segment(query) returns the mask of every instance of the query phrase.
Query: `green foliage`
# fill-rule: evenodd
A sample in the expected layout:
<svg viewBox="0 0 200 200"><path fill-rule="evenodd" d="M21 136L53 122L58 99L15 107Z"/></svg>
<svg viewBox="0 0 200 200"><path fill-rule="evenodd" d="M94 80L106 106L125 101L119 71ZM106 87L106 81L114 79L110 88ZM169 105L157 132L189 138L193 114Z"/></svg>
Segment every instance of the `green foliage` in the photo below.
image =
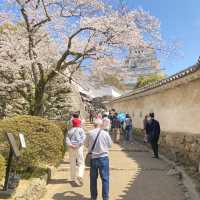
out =
<svg viewBox="0 0 200 200"><path fill-rule="evenodd" d="M19 174L20 172L20 177L23 179L29 179L34 177L35 178L40 178L48 173L48 169L44 167L36 167L32 168L28 168L30 169L26 171L20 171ZM18 171L17 172L18 174Z"/></svg>
<svg viewBox="0 0 200 200"><path fill-rule="evenodd" d="M69 127L69 122L67 121L55 121L55 123L62 131L65 139L67 133L67 129L68 130L70 126ZM66 141L63 141L64 145L63 143L64 147L64 152L68 151L67 150L67 146L65 142Z"/></svg>
<svg viewBox="0 0 200 200"><path fill-rule="evenodd" d="M136 88L143 87L144 87L144 86L159 80L161 80L165 77L162 75L158 75L154 74L156 75L144 76L139 77L136 85Z"/></svg>
<svg viewBox="0 0 200 200"><path fill-rule="evenodd" d="M134 134L137 135L142 135L143 134L141 129L135 128L134 129Z"/></svg>
<svg viewBox="0 0 200 200"><path fill-rule="evenodd" d="M5 173L5 161L4 157L0 154L0 181L1 181Z"/></svg>
<svg viewBox="0 0 200 200"><path fill-rule="evenodd" d="M16 26L13 25L8 23L4 23L3 25L0 25L0 34L4 33L3 32L3 31L8 30L16 31Z"/></svg>
<svg viewBox="0 0 200 200"><path fill-rule="evenodd" d="M67 127L67 123L63 121L55 121L55 124L61 129L63 133L65 132Z"/></svg>
<svg viewBox="0 0 200 200"><path fill-rule="evenodd" d="M27 149L22 150L22 154L20 158L16 164L17 170L27 171L36 166L41 166L49 164L50 165L56 165L59 163L63 156L64 151L64 147L63 143L64 137L62 132L60 128L53 123L45 119L40 117L23 115L14 117L6 119L0 121L0 143L6 144L7 140L5 137L5 133L8 132L15 134L14 135L19 144L18 133L24 133L27 146ZM8 148L4 149L8 154Z"/></svg>
<svg viewBox="0 0 200 200"><path fill-rule="evenodd" d="M118 89L123 91L126 90L126 87L123 83L123 82L118 79L116 74L113 75L105 73L104 76L104 84L110 85L116 87Z"/></svg>

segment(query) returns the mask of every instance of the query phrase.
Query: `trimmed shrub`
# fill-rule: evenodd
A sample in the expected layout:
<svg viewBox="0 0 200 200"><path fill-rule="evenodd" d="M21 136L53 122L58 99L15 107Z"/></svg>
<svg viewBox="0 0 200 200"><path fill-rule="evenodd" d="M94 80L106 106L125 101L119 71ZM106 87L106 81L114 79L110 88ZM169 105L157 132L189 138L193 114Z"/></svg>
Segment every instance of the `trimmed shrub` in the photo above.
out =
<svg viewBox="0 0 200 200"><path fill-rule="evenodd" d="M64 139L63 134L60 128L53 123L44 118L33 116L22 115L0 121L0 143L8 143L4 133L8 132L13 133L19 145L19 141L18 134L23 133L25 137L27 148L22 150L22 154L19 159L16 163L17 170L25 170L32 168L36 166L51 165L56 165L60 162L63 157L64 150L63 139ZM8 152L8 148L6 148L5 151Z"/></svg>
<svg viewBox="0 0 200 200"><path fill-rule="evenodd" d="M0 181L1 181L5 174L5 161L4 157L0 154Z"/></svg>
<svg viewBox="0 0 200 200"><path fill-rule="evenodd" d="M144 132L140 129L136 128L134 128L134 134L142 136L144 136Z"/></svg>
<svg viewBox="0 0 200 200"><path fill-rule="evenodd" d="M55 121L54 123L61 129L64 134L67 128L66 122L62 121Z"/></svg>

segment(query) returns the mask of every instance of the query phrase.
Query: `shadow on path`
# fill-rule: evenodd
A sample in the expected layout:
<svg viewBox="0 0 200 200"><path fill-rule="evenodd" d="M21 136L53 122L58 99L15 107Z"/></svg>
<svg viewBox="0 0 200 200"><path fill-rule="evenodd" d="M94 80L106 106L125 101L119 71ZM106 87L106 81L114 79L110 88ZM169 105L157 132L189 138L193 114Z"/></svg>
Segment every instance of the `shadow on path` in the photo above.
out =
<svg viewBox="0 0 200 200"><path fill-rule="evenodd" d="M133 144L125 145L113 145L110 154L110 159L111 163L110 168L110 174L111 172L110 181L110 200L185 200L183 189L180 182L176 176L168 176L167 174L171 167L161 159L159 160L152 158L152 154L146 146L137 142L136 143L135 139ZM53 179L49 181L48 191L43 200L89 200L89 175L88 168L86 171L84 185L83 187L77 187L73 186L72 182L67 178L70 174L68 161L65 160L69 159L66 157L61 166L57 169L56 173L53 177ZM100 183L98 188L99 192L99 199L101 199L101 185Z"/></svg>
<svg viewBox="0 0 200 200"><path fill-rule="evenodd" d="M70 164L70 162L69 161L65 161L63 160L59 163L62 164Z"/></svg>
<svg viewBox="0 0 200 200"><path fill-rule="evenodd" d="M180 180L175 176L168 176L167 173L170 168L170 166L161 159L157 160L157 159L152 158L151 152L148 152L147 147L137 142L133 142L135 143L130 145L124 146L125 145L120 145L123 149L124 153L137 164L137 169L135 173L135 177L130 180L123 192L117 200L175 200L185 200L183 189L180 185Z"/></svg>
<svg viewBox="0 0 200 200"><path fill-rule="evenodd" d="M73 191L67 191L69 192L57 193L53 196L53 199L56 200L90 200L90 198L87 198L82 195L77 193Z"/></svg>
<svg viewBox="0 0 200 200"><path fill-rule="evenodd" d="M72 188L73 187L79 187L76 183L72 181L68 181L67 179L52 179L47 183L50 184L54 185L61 184L70 184Z"/></svg>
<svg viewBox="0 0 200 200"><path fill-rule="evenodd" d="M69 183L71 182L66 179L52 179L48 181L48 184L55 184L53 185L58 184L71 184Z"/></svg>

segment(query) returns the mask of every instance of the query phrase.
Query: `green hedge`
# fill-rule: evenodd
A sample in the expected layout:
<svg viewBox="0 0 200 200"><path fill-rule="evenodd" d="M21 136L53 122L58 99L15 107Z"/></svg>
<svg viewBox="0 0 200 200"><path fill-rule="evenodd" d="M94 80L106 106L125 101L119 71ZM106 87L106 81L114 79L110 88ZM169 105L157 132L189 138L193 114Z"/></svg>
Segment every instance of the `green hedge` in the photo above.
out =
<svg viewBox="0 0 200 200"><path fill-rule="evenodd" d="M64 134L67 128L66 122L62 121L54 121L55 124L61 129Z"/></svg>
<svg viewBox="0 0 200 200"><path fill-rule="evenodd" d="M32 168L36 166L52 165L56 165L62 160L64 152L64 147L63 142L64 138L63 134L61 130L58 126L51 122L46 119L40 117L32 116L20 115L22 116L18 116L0 121L0 143L8 143L4 133L9 132L15 135L17 141L19 142L18 135L19 132L24 133L27 146L27 148L21 152L23 153L18 161L17 160L16 166L18 170L26 170ZM8 148L5 148L7 155L8 157ZM4 153L5 156L5 152Z"/></svg>
<svg viewBox="0 0 200 200"><path fill-rule="evenodd" d="M0 181L1 181L5 174L5 161L4 157L0 154Z"/></svg>

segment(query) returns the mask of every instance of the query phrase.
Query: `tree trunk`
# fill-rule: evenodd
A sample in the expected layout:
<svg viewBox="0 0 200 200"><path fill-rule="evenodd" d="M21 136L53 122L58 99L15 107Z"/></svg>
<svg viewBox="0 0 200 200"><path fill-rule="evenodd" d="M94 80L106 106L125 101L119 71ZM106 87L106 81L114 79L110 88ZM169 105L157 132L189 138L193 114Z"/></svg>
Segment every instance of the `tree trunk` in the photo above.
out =
<svg viewBox="0 0 200 200"><path fill-rule="evenodd" d="M30 114L36 116L42 116L43 114L43 106L44 102L43 99L45 91L45 83L42 81L40 81L37 85L35 89L35 97L33 101L34 101L31 106L30 110Z"/></svg>
<svg viewBox="0 0 200 200"><path fill-rule="evenodd" d="M0 112L0 119L3 119L6 115L5 111L6 109L6 103L1 97L0 100L1 98ZM5 97L4 96L4 98L5 98Z"/></svg>

